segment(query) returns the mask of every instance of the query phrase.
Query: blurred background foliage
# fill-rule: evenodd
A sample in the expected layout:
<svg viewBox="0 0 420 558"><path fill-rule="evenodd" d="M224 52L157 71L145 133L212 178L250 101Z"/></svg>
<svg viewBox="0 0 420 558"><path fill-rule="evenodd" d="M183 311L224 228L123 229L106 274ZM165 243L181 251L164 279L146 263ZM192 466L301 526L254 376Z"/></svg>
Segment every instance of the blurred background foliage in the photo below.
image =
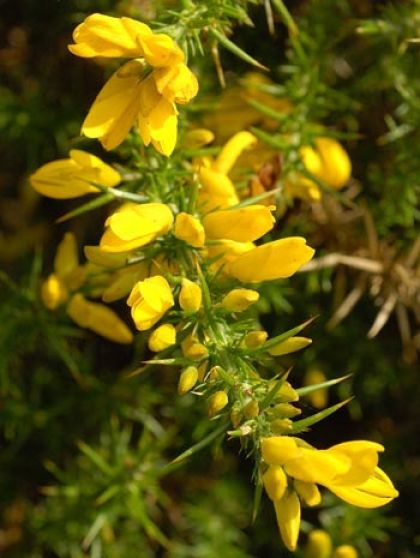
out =
<svg viewBox="0 0 420 558"><path fill-rule="evenodd" d="M246 124L280 155L283 165L296 164L298 148L310 142L322 126L345 145L353 163L353 178L344 192L325 191L320 203L286 199L281 206L276 235L303 234L317 250L317 265L288 281L264 286L259 306L261 321L270 334L292 327L313 315L319 316L309 330L314 343L301 357L291 359L295 384L304 383L308 370L318 370L328 378L351 373L353 377L330 393L333 403L355 393L350 405L309 432L307 439L321 447L352 438L371 438L386 445L384 464L402 496L384 510L365 511L340 504L330 495L319 514L311 510L303 527L308 533L313 526L326 528L336 544L353 544L362 556L413 558L419 556L420 538L415 508L418 501L420 464L415 445L419 435L419 386L416 356L420 344L418 271L420 75L418 71L420 16L420 1L306 0L285 2L230 0L167 2L140 0L2 0L0 27L0 262L0 409L1 425L0 484L0 554L8 558L93 557L242 558L290 555L281 546L271 508L266 502L252 525L251 465L234 440L202 449L185 464L167 465L171 459L215 430L192 397L177 398L173 370L154 370L129 378L145 348L141 335L134 349L118 346L73 327L64 315L49 314L39 301L39 281L50 269L56 245L69 225L54 225L54 220L76 205L41 199L27 187L27 175L49 160L66 156L70 148L87 143L78 136L81 121L103 81L104 67L96 62L81 63L66 51L74 26L93 11L139 18L180 35L200 79L201 93L188 112L190 122L216 122L214 112L225 92L243 86L244 75L254 68L231 44L270 68L268 94L289 104L287 111L275 113L274 124L266 125L279 106L253 106L254 114ZM99 211L69 222L81 245L90 242L101 225L104 213ZM314 401L304 401L308 412L313 410ZM343 264L343 254L354 259ZM89 145L100 156L98 145ZM223 142L223 130L215 130Z"/></svg>

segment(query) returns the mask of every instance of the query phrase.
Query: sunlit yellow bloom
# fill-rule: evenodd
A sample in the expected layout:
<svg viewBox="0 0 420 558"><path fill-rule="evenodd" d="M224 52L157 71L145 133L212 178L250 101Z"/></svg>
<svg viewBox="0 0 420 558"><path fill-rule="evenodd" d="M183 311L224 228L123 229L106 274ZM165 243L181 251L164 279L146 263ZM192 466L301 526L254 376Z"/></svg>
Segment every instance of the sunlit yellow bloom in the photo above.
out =
<svg viewBox="0 0 420 558"><path fill-rule="evenodd" d="M318 179L335 190L340 190L345 186L351 176L351 162L347 153L337 141L331 138L324 137L316 138L314 147L308 146L303 146L300 151L303 163L307 170ZM299 174L286 182L286 189L293 195L314 200L319 200L321 196L321 191L318 185L312 180Z"/></svg>
<svg viewBox="0 0 420 558"><path fill-rule="evenodd" d="M198 380L198 369L194 366L189 366L183 370L180 376L178 387L178 391L179 395L183 395L187 393L194 387Z"/></svg>
<svg viewBox="0 0 420 558"><path fill-rule="evenodd" d="M179 297L179 302L180 306L184 311L189 312L196 312L200 309L202 301L202 292L201 288L198 284L191 281L183 277L181 289Z"/></svg>
<svg viewBox="0 0 420 558"><path fill-rule="evenodd" d="M248 132L239 132L232 137L222 149L219 155L216 159L202 159L196 163L201 188L199 194L199 200L202 207L206 212L216 209L223 209L237 204L239 200L236 190L228 174L236 160L243 150L252 148L257 142L255 136Z"/></svg>
<svg viewBox="0 0 420 558"><path fill-rule="evenodd" d="M328 403L328 388L320 388L306 395L312 406L317 409L321 409L325 407ZM325 374L317 368L310 368L306 373L304 377L304 385L308 386L322 383L327 381Z"/></svg>
<svg viewBox="0 0 420 558"><path fill-rule="evenodd" d="M362 440L343 443L333 446L326 450L318 450L301 446L295 438L280 436L281 437L263 438L262 443L262 452L265 462L270 465L282 466L286 474L296 480L311 484L321 484L344 500L356 506L369 508L385 505L398 495L389 478L382 470L377 467L378 459L378 452L382 452L384 448L379 444Z"/></svg>
<svg viewBox="0 0 420 558"><path fill-rule="evenodd" d="M92 185L97 184L104 187L116 187L121 181L121 175L111 167L95 156L83 151L74 149L70 151L70 158L53 161L42 166L34 173L29 178L31 185L36 191L45 196L57 199L63 199L74 198L88 194L101 192Z"/></svg>
<svg viewBox="0 0 420 558"><path fill-rule="evenodd" d="M100 241L100 249L105 252L126 252L143 246L149 243L161 235L166 233L171 229L173 222L173 216L168 206L160 203L154 203L140 204L128 203L123 205L120 209L108 218L105 224L107 228Z"/></svg>
<svg viewBox="0 0 420 558"><path fill-rule="evenodd" d="M228 403L228 396L225 391L219 390L221 391L217 391L210 396L208 402L208 416L211 418L217 415L224 408L225 408Z"/></svg>
<svg viewBox="0 0 420 558"><path fill-rule="evenodd" d="M169 36L162 34L156 34L146 25L126 17L116 18L99 14L93 14L77 27L73 36L75 44L69 46L72 53L84 57L100 56L133 58L112 75L95 100L82 126L82 131L87 137L98 138L106 149L112 149L118 146L125 138L133 125L137 121L140 134L145 145L152 143L157 150L168 157L175 147L177 135L177 112L175 103L184 104L197 94L198 88L197 79L184 63L185 58L183 52Z"/></svg>
<svg viewBox="0 0 420 558"><path fill-rule="evenodd" d="M283 497L279 500L274 501L274 506L278 525L282 539L287 549L293 552L296 548L299 535L301 510L300 502L298 497L295 492L286 492Z"/></svg>
<svg viewBox="0 0 420 558"><path fill-rule="evenodd" d="M246 207L217 211L207 214L203 219L203 225L206 233L206 237L213 240L224 239L240 242L251 242L261 237L273 228L275 220L269 207L262 205L251 205Z"/></svg>
<svg viewBox="0 0 420 558"><path fill-rule="evenodd" d="M175 237L186 242L188 244L194 247L199 248L204 246L205 238L205 233L204 228L199 219L185 212L181 212L175 217L174 233Z"/></svg>
<svg viewBox="0 0 420 558"><path fill-rule="evenodd" d="M148 340L148 346L151 351L155 352L159 352L164 350L168 348L176 343L176 331L175 327L171 324L162 324L151 333Z"/></svg>
<svg viewBox="0 0 420 558"><path fill-rule="evenodd" d="M104 305L86 300L81 294L75 294L71 299L68 305L67 312L74 322L81 327L89 329L102 336L115 342L125 344L131 343L133 339L133 335L129 329L111 309Z"/></svg>
<svg viewBox="0 0 420 558"><path fill-rule="evenodd" d="M130 307L133 320L137 328L141 331L149 329L174 305L174 301L171 289L166 279L161 276L150 277L138 282L133 288L127 302Z"/></svg>
<svg viewBox="0 0 420 558"><path fill-rule="evenodd" d="M352 546L350 545L342 545L338 547L334 550L334 551L331 558L358 558L358 553L356 549Z"/></svg>
<svg viewBox="0 0 420 558"><path fill-rule="evenodd" d="M289 237L264 244L253 249L241 255L226 265L224 271L229 275L243 282L257 282L289 277L293 274L313 257L314 250L306 245L305 239L300 237Z"/></svg>
<svg viewBox="0 0 420 558"><path fill-rule="evenodd" d="M268 350L269 354L275 356L279 356L289 354L300 350L306 347L312 343L312 340L304 337L294 336L284 341L273 347Z"/></svg>
<svg viewBox="0 0 420 558"><path fill-rule="evenodd" d="M308 541L304 551L305 558L330 558L332 550L332 542L331 538L327 532L323 530L319 529L315 529L310 532L308 536Z"/></svg>
<svg viewBox="0 0 420 558"><path fill-rule="evenodd" d="M222 304L224 308L231 312L241 312L247 309L253 304L258 301L259 297L259 293L256 291L248 289L242 289L238 288L233 290L226 294L222 300Z"/></svg>

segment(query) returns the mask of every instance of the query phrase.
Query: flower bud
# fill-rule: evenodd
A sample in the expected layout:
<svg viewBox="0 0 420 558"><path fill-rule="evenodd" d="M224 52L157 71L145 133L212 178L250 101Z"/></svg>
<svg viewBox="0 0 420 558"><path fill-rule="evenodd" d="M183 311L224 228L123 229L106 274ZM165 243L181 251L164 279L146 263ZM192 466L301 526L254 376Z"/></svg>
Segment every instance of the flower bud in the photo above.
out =
<svg viewBox="0 0 420 558"><path fill-rule="evenodd" d="M321 409L327 406L328 402L328 391L325 387L314 391L308 394L307 397L313 407L317 409ZM324 373L320 370L316 368L311 368L306 372L304 379L304 384L307 386L321 383L325 382L327 378Z"/></svg>
<svg viewBox="0 0 420 558"><path fill-rule="evenodd" d="M216 365L211 368L209 372L209 381L212 382L216 382L219 378L219 374L218 372L220 368L221 367Z"/></svg>
<svg viewBox="0 0 420 558"><path fill-rule="evenodd" d="M269 415L278 418L292 418L301 414L302 413L301 409L297 408L289 403L280 403L269 409Z"/></svg>
<svg viewBox="0 0 420 558"><path fill-rule="evenodd" d="M312 343L312 340L308 338L295 336L296 337L291 337L268 350L269 354L273 356L279 356L288 354L293 353L306 347Z"/></svg>
<svg viewBox="0 0 420 558"><path fill-rule="evenodd" d="M299 400L299 394L294 389L288 381L284 381L281 386L276 395L276 399L283 403L295 402Z"/></svg>
<svg viewBox="0 0 420 558"><path fill-rule="evenodd" d="M151 351L155 352L159 352L175 344L176 342L176 332L175 327L171 324L163 324L154 330L151 334L148 340L148 346Z"/></svg>
<svg viewBox="0 0 420 558"><path fill-rule="evenodd" d="M54 310L68 299L68 292L62 280L55 274L51 274L42 284L41 291L41 297L44 304L46 308L50 310Z"/></svg>
<svg viewBox="0 0 420 558"><path fill-rule="evenodd" d="M249 419L257 417L259 414L259 406L258 401L254 400L250 400L245 406L243 410L245 417Z"/></svg>
<svg viewBox="0 0 420 558"><path fill-rule="evenodd" d="M308 541L304 551L304 558L329 558L331 554L332 548L332 543L331 538L327 532L323 530L319 529L315 529L309 533L308 537Z"/></svg>
<svg viewBox="0 0 420 558"><path fill-rule="evenodd" d="M217 415L228 403L228 396L225 391L220 390L211 395L208 401L208 413L209 419Z"/></svg>
<svg viewBox="0 0 420 558"><path fill-rule="evenodd" d="M202 291L199 285L183 277L181 289L179 297L179 303L182 309L187 312L196 312L200 309L202 301Z"/></svg>
<svg viewBox="0 0 420 558"><path fill-rule="evenodd" d="M206 347L201 343L199 341L194 335L189 335L181 344L181 348L184 356L191 359L195 360L199 360L208 355L208 351Z"/></svg>
<svg viewBox="0 0 420 558"><path fill-rule="evenodd" d="M205 242L205 233L204 228L200 221L195 217L182 211L177 216L175 221L174 232L175 237L186 242L188 244L197 248L203 247Z"/></svg>
<svg viewBox="0 0 420 558"><path fill-rule="evenodd" d="M214 134L209 130L203 128L199 128L187 132L185 139L185 147L190 148L197 148L202 147L210 143L214 140Z"/></svg>
<svg viewBox="0 0 420 558"><path fill-rule="evenodd" d="M183 395L189 392L194 386L197 382L198 378L198 369L194 366L189 366L183 370L180 376L178 386L178 394Z"/></svg>
<svg viewBox="0 0 420 558"><path fill-rule="evenodd" d="M356 549L352 546L350 545L343 545L336 548L332 556L332 558L358 558L358 553Z"/></svg>
<svg viewBox="0 0 420 558"><path fill-rule="evenodd" d="M259 298L259 293L253 290L247 289L238 288L231 291L223 298L222 303L225 309L231 312L240 312L245 310L255 303Z"/></svg>
<svg viewBox="0 0 420 558"><path fill-rule="evenodd" d="M283 496L287 486L287 477L282 467L281 466L271 465L263 475L263 481L265 489L270 499L274 501L279 500Z"/></svg>
<svg viewBox="0 0 420 558"><path fill-rule="evenodd" d="M289 419L277 419L273 421L270 424L272 432L277 435L282 434L292 429L293 425L293 422Z"/></svg>
<svg viewBox="0 0 420 558"><path fill-rule="evenodd" d="M242 413L239 407L240 406L234 406L231 411L230 417L233 427L236 428L240 425L242 418Z"/></svg>
<svg viewBox="0 0 420 558"><path fill-rule="evenodd" d="M298 480L295 480L294 485L296 491L301 499L307 505L311 507L318 505L321 501L321 495L319 490L316 484L302 481Z"/></svg>
<svg viewBox="0 0 420 558"><path fill-rule="evenodd" d="M263 331L252 331L248 333L245 337L244 341L247 348L256 348L260 346L267 340L268 334L267 332L262 330Z"/></svg>

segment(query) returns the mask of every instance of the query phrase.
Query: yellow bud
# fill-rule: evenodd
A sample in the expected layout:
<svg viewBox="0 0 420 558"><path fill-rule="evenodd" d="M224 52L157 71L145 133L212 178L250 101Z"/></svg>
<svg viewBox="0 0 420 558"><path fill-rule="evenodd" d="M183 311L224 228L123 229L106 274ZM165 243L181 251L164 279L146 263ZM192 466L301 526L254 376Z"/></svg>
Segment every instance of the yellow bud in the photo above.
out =
<svg viewBox="0 0 420 558"><path fill-rule="evenodd" d="M228 311L233 312L240 312L245 310L253 304L259 299L259 293L253 290L247 289L238 288L231 291L222 299L222 304Z"/></svg>
<svg viewBox="0 0 420 558"><path fill-rule="evenodd" d="M307 395L307 397L313 407L320 409L324 408L328 403L328 391L325 387L312 392ZM324 373L320 369L312 368L307 371L304 378L304 386L312 385L325 382L327 378Z"/></svg>
<svg viewBox="0 0 420 558"><path fill-rule="evenodd" d="M299 499L295 492L286 492L283 497L279 500L274 501L274 506L279 530L283 541L288 550L292 551L296 550L300 527L300 522L301 512Z"/></svg>
<svg viewBox="0 0 420 558"><path fill-rule="evenodd" d="M263 475L263 479L264 487L270 499L274 501L281 499L287 487L287 477L282 467L281 466L271 465Z"/></svg>
<svg viewBox="0 0 420 558"><path fill-rule="evenodd" d="M260 346L267 340L268 334L266 331L251 331L246 335L244 340L246 347L251 348L256 348Z"/></svg>
<svg viewBox="0 0 420 558"><path fill-rule="evenodd" d="M295 402L299 400L299 394L294 389L288 381L284 381L281 386L276 395L276 399L284 403Z"/></svg>
<svg viewBox="0 0 420 558"><path fill-rule="evenodd" d="M358 558L358 553L356 549L352 546L350 545L343 545L336 548L332 556L332 558Z"/></svg>
<svg viewBox="0 0 420 558"><path fill-rule="evenodd" d="M305 504L311 507L318 505L321 501L321 495L318 488L316 484L302 481L298 480L295 480L294 485L296 491Z"/></svg>
<svg viewBox="0 0 420 558"><path fill-rule="evenodd" d="M278 418L292 418L301 414L302 413L301 409L297 408L292 405L288 403L279 403L270 409L270 414Z"/></svg>
<svg viewBox="0 0 420 558"><path fill-rule="evenodd" d="M203 362L199 367L198 365L198 379L201 383L203 381L208 367L208 361Z"/></svg>
<svg viewBox="0 0 420 558"><path fill-rule="evenodd" d="M181 307L184 311L191 312L197 312L201 306L202 300L202 291L199 285L189 280L190 279L182 278L182 285L179 297L179 303Z"/></svg>
<svg viewBox="0 0 420 558"><path fill-rule="evenodd" d="M214 382L218 380L219 379L219 375L218 371L220 368L220 366L214 366L210 369L209 374L209 380L210 382Z"/></svg>
<svg viewBox="0 0 420 558"><path fill-rule="evenodd" d="M216 416L228 403L228 396L225 391L220 391L216 392L209 397L208 404L208 414L209 418Z"/></svg>
<svg viewBox="0 0 420 558"><path fill-rule="evenodd" d="M304 551L305 558L330 558L331 553L332 549L332 543L331 538L327 532L321 529L317 529L310 532L308 536L308 541Z"/></svg>
<svg viewBox="0 0 420 558"><path fill-rule="evenodd" d="M293 423L290 419L277 419L271 422L271 429L274 434L282 434L292 429Z"/></svg>
<svg viewBox="0 0 420 558"><path fill-rule="evenodd" d="M190 148L197 148L202 147L210 143L214 140L214 134L209 130L200 128L187 132L185 140L185 147Z"/></svg>
<svg viewBox="0 0 420 558"><path fill-rule="evenodd" d="M277 356L289 354L295 352L304 348L311 344L312 340L308 338L295 336L288 339L273 347L268 351L271 356Z"/></svg>
<svg viewBox="0 0 420 558"><path fill-rule="evenodd" d="M66 287L61 279L55 274L51 274L43 283L41 289L41 297L44 304L49 310L54 310L68 299L68 293Z"/></svg>
<svg viewBox="0 0 420 558"><path fill-rule="evenodd" d="M259 405L257 401L255 400L250 400L245 406L243 410L245 417L249 419L257 417L259 414Z"/></svg>
<svg viewBox="0 0 420 558"><path fill-rule="evenodd" d="M183 370L180 376L178 387L178 391L179 395L183 395L189 392L194 386L197 382L198 378L198 369L194 366L189 366Z"/></svg>
<svg viewBox="0 0 420 558"><path fill-rule="evenodd" d="M197 248L203 247L205 242L205 233L204 228L200 221L195 217L184 212L182 212L177 215L175 222L174 233L175 237L186 242L188 244Z"/></svg>
<svg viewBox="0 0 420 558"><path fill-rule="evenodd" d="M159 352L175 344L176 340L176 332L175 327L171 324L163 324L153 331L150 336L148 340L148 346L151 351L155 352Z"/></svg>
<svg viewBox="0 0 420 558"><path fill-rule="evenodd" d="M194 335L189 335L181 344L181 348L184 356L191 359L195 360L199 360L204 357L207 356L208 352L207 348L201 343L198 340Z"/></svg>

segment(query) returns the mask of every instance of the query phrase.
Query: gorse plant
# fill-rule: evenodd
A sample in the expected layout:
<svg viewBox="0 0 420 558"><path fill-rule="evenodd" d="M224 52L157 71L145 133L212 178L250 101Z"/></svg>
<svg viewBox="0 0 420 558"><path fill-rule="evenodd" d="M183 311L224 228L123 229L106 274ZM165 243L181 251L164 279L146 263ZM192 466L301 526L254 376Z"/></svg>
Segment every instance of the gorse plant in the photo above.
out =
<svg viewBox="0 0 420 558"><path fill-rule="evenodd" d="M145 516L156 511L142 507L142 496L152 502L160 490L155 483L191 455L224 436L236 439L254 464L252 476L255 486L254 517L257 513L263 488L273 503L282 540L289 551L297 550L302 505L317 506L321 501L320 485L351 505L372 509L391 502L398 494L389 477L377 464L383 445L361 439L340 443L318 450L301 437L307 429L343 406L347 400L300 419L300 398L343 381L345 377L310 384L300 389L293 385L293 374L284 365L284 357L307 347L312 341L300 335L310 321L272 337L263 329L253 308L259 299L261 284L290 277L309 262L315 253L302 236L270 237L276 224L275 216L296 198L319 201L324 194L338 196L351 177L351 162L345 150L326 128L306 122L299 99L287 99L268 78L250 76L244 95L235 108L247 122L233 131L221 147L209 146L214 138L213 130L183 126L184 111L177 106L189 103L197 94L199 80L189 68L195 58L187 60L177 41L187 29L190 38L205 31L213 40L249 62L254 60L221 33L230 25L219 17L218 25L212 26L214 15L202 5L186 2L177 22L164 27L165 33L152 31L148 25L127 17L119 18L101 14L90 15L75 29L70 51L77 56L128 59L110 78L96 98L82 126L82 135L98 139L106 150L114 150L127 138L124 161L115 167L84 150L73 149L68 158L45 164L29 177L33 188L47 197L62 199L93 195L97 196L66 215L65 220L107 204L112 206L97 244L83 247L87 262L79 264L76 237L67 232L57 249L53 273L41 283L41 299L50 312L65 311L74 323L117 343L130 344L134 338L131 328L107 304L121 299L127 301L135 329L146 333L150 359L144 354L133 375L167 366L179 370L178 395L192 394L216 426L169 464L135 463L138 454L130 455L128 443L114 452L108 439L105 456L81 442L80 448L101 470L100 494L95 499L100 506L122 493L129 494L126 505L135 509L149 535L165 546L166 538ZM303 64L306 57L295 25L282 1L272 3L286 21L297 56ZM87 549L113 517L99 514L83 544ZM246 3L220 3L227 15L246 22ZM272 165L255 173L251 165L253 156ZM285 126L275 135L262 128L274 120ZM334 556L351 556L352 546L336 548ZM266 98L272 98L271 107L263 107ZM125 457L131 461L125 473Z"/></svg>

